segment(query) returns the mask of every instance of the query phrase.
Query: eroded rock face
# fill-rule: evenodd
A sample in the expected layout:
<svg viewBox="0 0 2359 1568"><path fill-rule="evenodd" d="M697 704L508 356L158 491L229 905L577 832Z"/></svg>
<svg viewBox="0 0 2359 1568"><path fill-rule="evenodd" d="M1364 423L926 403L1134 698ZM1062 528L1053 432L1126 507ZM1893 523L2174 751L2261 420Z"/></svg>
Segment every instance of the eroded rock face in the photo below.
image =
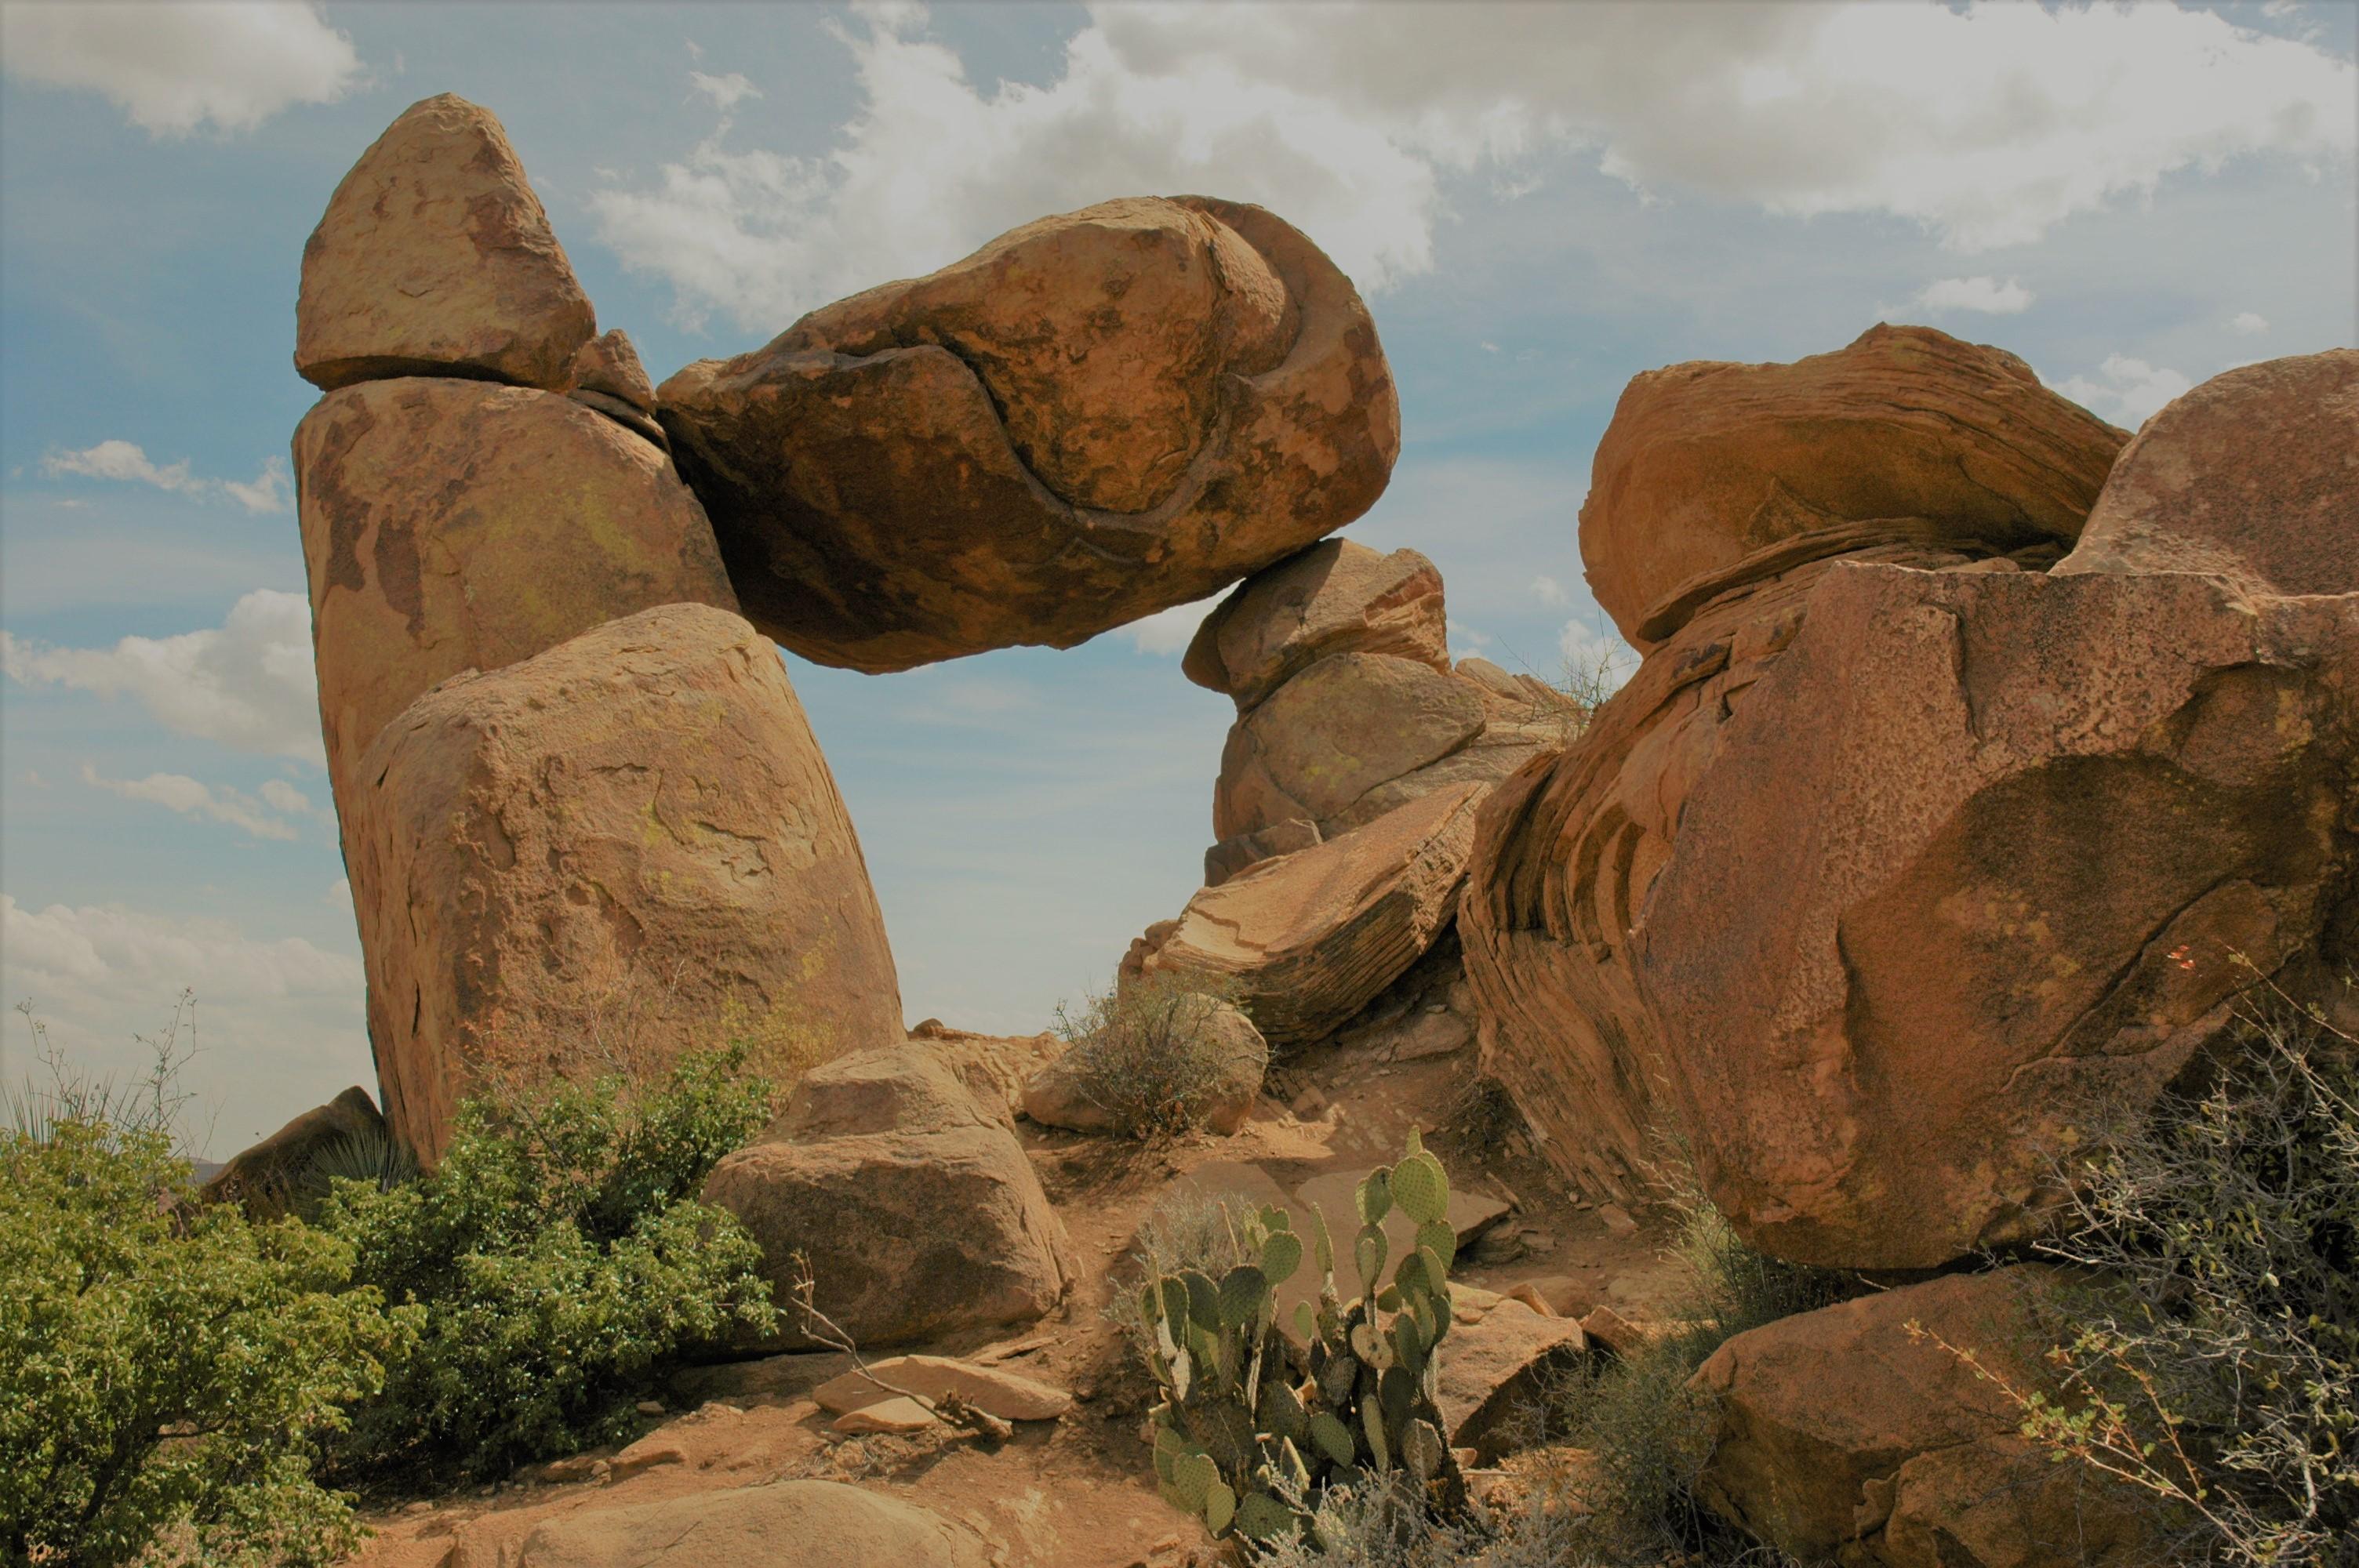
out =
<svg viewBox="0 0 2359 1568"><path fill-rule="evenodd" d="M1029 1322L1054 1308L1073 1277L1066 1235L1012 1132L984 1110L951 1070L920 1044L843 1056L805 1076L782 1116L759 1141L723 1159L708 1178L703 1197L735 1213L763 1249L766 1273L780 1301L790 1299L793 1255L804 1254L816 1284L815 1303L864 1347L935 1339L961 1329ZM782 1344L802 1342L790 1328Z"/></svg>
<svg viewBox="0 0 2359 1568"><path fill-rule="evenodd" d="M1428 795L1344 837L1266 861L1195 895L1177 921L1152 929L1124 961L1129 974L1210 975L1224 980L1274 1049L1316 1041L1350 1019L1420 957L1454 921L1482 785L1462 784Z"/></svg>
<svg viewBox="0 0 2359 1568"><path fill-rule="evenodd" d="M813 661L877 672L1020 643L1071 646L1111 627L1204 595L1298 550L1360 515L1383 490L1398 447L1397 403L1372 322L1348 280L1297 231L1257 207L1191 197L1117 200L1027 225L929 277L881 287L812 313L759 351L690 365L658 389L664 424L714 522L741 600L762 630Z"/></svg>
<svg viewBox="0 0 2359 1568"><path fill-rule="evenodd" d="M1709 766L1688 793L1675 846L1636 921L1636 968L1709 1194L1747 1238L1787 1259L1834 1266L1924 1268L2027 1236L2042 1223L2051 1160L2114 1114L2149 1102L2220 1026L2248 958L2264 975L2313 949L2352 882L2359 598L2247 599L2220 579L2190 575L1926 573L1842 563L1817 581L1792 643L1722 730Z"/></svg>
<svg viewBox="0 0 2359 1568"><path fill-rule="evenodd" d="M1809 1562L1858 1562L1897 1568L2029 1568L2064 1563L2127 1568L2172 1560L2169 1540L2140 1495L2084 1465L2054 1464L2017 1435L2023 1413L1950 1348L1908 1332L1912 1321L2021 1390L2056 1393L2041 1356L2071 1333L2056 1316L2052 1277L2033 1266L1943 1278L1784 1319L1730 1339L1696 1374L1695 1385L1717 1399L1718 1432L1697 1489L1712 1508L1772 1546Z"/></svg>
<svg viewBox="0 0 2359 1568"><path fill-rule="evenodd" d="M2076 547L2059 572L2201 571L2223 576L2249 594L2343 594L2359 590L2359 351L2340 349L2240 367L2205 382L2157 414L2121 453Z"/></svg>
<svg viewBox="0 0 2359 1568"><path fill-rule="evenodd" d="M398 117L343 178L305 248L298 308L296 368L307 380L328 391L366 380L415 375L470 376L562 391L575 353L595 330L594 315L497 119L487 111L447 92L420 102Z"/></svg>
<svg viewBox="0 0 2359 1568"><path fill-rule="evenodd" d="M516 665L445 682L388 723L357 765L355 789L342 799L345 844L369 978L370 1029L391 1125L429 1158L444 1146L454 1100L485 1079L660 1068L683 1051L742 1034L779 1068L903 1039L894 966L854 832L775 651L740 618L706 605L672 604L610 622Z"/></svg>
<svg viewBox="0 0 2359 1568"><path fill-rule="evenodd" d="M563 395L465 380L419 376L356 384L324 397L299 426L292 444L298 505L310 590L323 730L337 799L345 802L357 760L388 720L430 687L464 670L505 667L611 620L662 604L692 601L734 611L735 600L701 509L658 449Z"/></svg>
<svg viewBox="0 0 2359 1568"><path fill-rule="evenodd" d="M989 1555L974 1534L909 1501L838 1481L786 1480L620 1507L584 1509L538 1525L516 1547L499 1541L491 1531L461 1531L449 1559L450 1568L695 1568L720 1563L751 1564L790 1560L802 1568L861 1568L886 1562L939 1568L985 1568Z"/></svg>
<svg viewBox="0 0 2359 1568"><path fill-rule="evenodd" d="M1201 622L1183 660L1183 672L1196 684L1234 697L1244 713L1317 660L1341 654L1385 654L1419 663L1445 673L1449 672L1442 581L1430 560L1407 548L1386 556L1347 539L1326 540L1242 583Z"/></svg>
<svg viewBox="0 0 2359 1568"><path fill-rule="evenodd" d="M1636 376L1625 392L1599 449L1579 528L1583 561L1594 596L1632 644L1645 650L1678 629L1701 579L1728 589L1727 569L1775 544L1794 542L1781 567L1884 542L1931 543L1984 555L2075 538L2126 435L2045 388L2017 356L1925 328L1877 326L1844 349L1785 364L1684 363Z"/></svg>

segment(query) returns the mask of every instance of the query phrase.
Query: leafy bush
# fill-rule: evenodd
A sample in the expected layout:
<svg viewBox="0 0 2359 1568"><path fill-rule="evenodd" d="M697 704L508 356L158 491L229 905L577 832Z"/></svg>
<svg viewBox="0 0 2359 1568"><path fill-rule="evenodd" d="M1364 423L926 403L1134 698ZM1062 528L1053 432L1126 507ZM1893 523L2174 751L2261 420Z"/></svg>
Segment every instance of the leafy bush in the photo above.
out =
<svg viewBox="0 0 2359 1568"><path fill-rule="evenodd" d="M2359 1563L2359 1045L2323 1017L2267 992L2239 1022L2240 1045L2226 1076L2193 1093L2174 1097L2079 1164L2069 1229L2037 1249L2064 1264L2102 1271L2103 1284L2071 1304L2078 1333L2051 1354L2065 1383L2062 1400L2022 1392L2026 1434L2060 1456L2093 1465L2145 1488L2159 1504L2199 1519L2220 1559L2249 1564Z"/></svg>
<svg viewBox="0 0 2359 1568"><path fill-rule="evenodd" d="M1249 1254L1234 1217L1256 1211L1255 1200L1241 1193L1206 1195L1190 1186L1180 1186L1160 1197L1138 1226L1129 1260L1135 1278L1114 1290L1103 1315L1120 1328L1138 1367L1150 1368L1156 1346L1154 1318L1145 1308L1140 1288L1147 1279L1179 1275L1190 1269L1216 1280L1244 1263L1258 1261L1258 1254Z"/></svg>
<svg viewBox="0 0 2359 1568"><path fill-rule="evenodd" d="M744 1143L766 1120L768 1086L738 1076L738 1052L685 1059L660 1086L627 1098L621 1078L467 1102L440 1166L416 1183L388 1186L342 1182L321 1206L318 1223L357 1258L355 1279L419 1311L419 1342L391 1367L382 1395L361 1406L330 1457L342 1476L448 1470L484 1474L614 1439L630 1430L634 1405L686 1349L773 1327L776 1313L759 1272L759 1249L729 1214L694 1201L703 1177L723 1155Z"/></svg>
<svg viewBox="0 0 2359 1568"><path fill-rule="evenodd" d="M1256 1080L1266 1065L1266 1049L1242 1030L1224 1025L1221 1015L1226 1002L1215 979L1158 973L1138 978L1114 992L1090 995L1077 1017L1060 1005L1054 1028L1071 1046L1062 1065L1074 1074L1082 1096L1108 1114L1116 1126L1143 1138L1176 1134L1202 1124L1221 1099L1234 1093L1241 1076Z"/></svg>
<svg viewBox="0 0 2359 1568"><path fill-rule="evenodd" d="M190 1163L173 1152L174 1061L168 1037L153 1076L124 1088L58 1073L54 1089L10 1095L9 1125L0 1127L0 1561L87 1565L319 1563L350 1551L361 1535L346 1498L318 1487L310 1471L319 1445L342 1427L345 1404L373 1395L414 1331L415 1313L386 1313L375 1290L351 1288L352 1246L291 1220L254 1226L235 1206L195 1203Z"/></svg>

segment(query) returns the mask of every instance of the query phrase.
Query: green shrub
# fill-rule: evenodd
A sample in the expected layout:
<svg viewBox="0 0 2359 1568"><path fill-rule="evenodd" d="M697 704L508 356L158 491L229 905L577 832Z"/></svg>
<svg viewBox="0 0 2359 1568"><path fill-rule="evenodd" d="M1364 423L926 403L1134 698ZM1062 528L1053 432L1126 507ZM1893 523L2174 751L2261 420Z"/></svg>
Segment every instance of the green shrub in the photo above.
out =
<svg viewBox="0 0 2359 1568"><path fill-rule="evenodd" d="M1223 1097L1234 1093L1241 1074L1257 1080L1267 1061L1266 1046L1220 1016L1227 1000L1217 980L1200 975L1180 976L1159 973L1138 978L1114 992L1090 995L1077 1016L1059 1007L1054 1029L1071 1046L1063 1065L1076 1075L1081 1095L1109 1115L1116 1127L1142 1139L1173 1135L1201 1125Z"/></svg>
<svg viewBox="0 0 2359 1568"><path fill-rule="evenodd" d="M1147 1279L1178 1275L1190 1269L1216 1280L1240 1265L1259 1260L1248 1252L1234 1217L1253 1214L1258 1206L1242 1192L1208 1195L1185 1184L1167 1193L1154 1205L1137 1227L1129 1259L1130 1277L1114 1290L1103 1315L1121 1329L1136 1367L1150 1368L1156 1346L1153 1318L1145 1309L1140 1288Z"/></svg>
<svg viewBox="0 0 2359 1568"><path fill-rule="evenodd" d="M310 1473L317 1448L343 1424L343 1406L374 1394L413 1331L415 1313L386 1314L375 1290L350 1288L353 1247L291 1220L251 1225L236 1206L195 1203L189 1162L172 1152L169 1062L160 1057L158 1076L133 1091L60 1079L57 1091L11 1097L10 1126L0 1127L0 1561L83 1565L320 1563L351 1550L362 1534L344 1496L321 1488Z"/></svg>
<svg viewBox="0 0 2359 1568"><path fill-rule="evenodd" d="M392 1365L382 1394L360 1407L331 1455L337 1475L498 1473L518 1462L566 1454L627 1433L635 1404L687 1350L774 1326L776 1311L758 1271L759 1250L732 1216L694 1200L705 1173L765 1122L769 1087L738 1076L739 1052L687 1059L659 1086L627 1098L620 1079L473 1101L461 1107L451 1145L432 1173L406 1185L341 1183L321 1206L318 1223L356 1256L356 1278L419 1311L422 1332L414 1349Z"/></svg>

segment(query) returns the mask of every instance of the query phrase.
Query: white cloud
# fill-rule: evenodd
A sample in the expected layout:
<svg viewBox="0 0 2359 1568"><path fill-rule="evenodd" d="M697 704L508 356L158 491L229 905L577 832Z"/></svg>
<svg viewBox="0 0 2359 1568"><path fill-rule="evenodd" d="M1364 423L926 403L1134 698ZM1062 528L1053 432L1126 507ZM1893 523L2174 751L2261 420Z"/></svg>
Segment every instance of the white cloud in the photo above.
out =
<svg viewBox="0 0 2359 1568"><path fill-rule="evenodd" d="M1204 618L1223 596L1214 595L1206 599L1171 607L1120 627L1120 634L1129 638L1141 654L1176 655L1184 653Z"/></svg>
<svg viewBox="0 0 2359 1568"><path fill-rule="evenodd" d="M190 1063L185 1080L201 1097L199 1125L218 1118L209 1153L225 1156L357 1079L373 1086L363 1011L365 979L358 957L323 949L306 937L255 938L224 920L179 918L118 906L29 908L0 893L0 986L10 1001L28 998L70 1066L95 1073L136 1071L146 1060L131 1033L153 1032L184 988L196 989L199 1054ZM17 1055L10 1052L6 1076L13 1084L24 1076Z"/></svg>
<svg viewBox="0 0 2359 1568"><path fill-rule="evenodd" d="M2055 390L2108 419L2133 429L2170 401L2190 390L2193 383L2187 375L2170 368L2154 366L2146 361L2116 353L2104 360L2095 378L2073 376L2051 383Z"/></svg>
<svg viewBox="0 0 2359 1568"><path fill-rule="evenodd" d="M189 816L199 816L237 827L256 838L293 842L300 836L292 825L265 814L263 804L231 787L214 788L187 775L156 773L138 780L106 779L86 762L81 769L82 783L129 799L147 801Z"/></svg>
<svg viewBox="0 0 2359 1568"><path fill-rule="evenodd" d="M264 782L259 787L260 795L274 810L293 815L308 815L312 808L308 796L283 779L274 778Z"/></svg>
<svg viewBox="0 0 2359 1568"><path fill-rule="evenodd" d="M717 76L691 70L690 76L693 89L712 102L716 108L726 114L741 102L749 98L757 99L763 96L748 78L737 71Z"/></svg>
<svg viewBox="0 0 2359 1568"><path fill-rule="evenodd" d="M1570 597L1561 585L1552 577L1541 575L1534 578L1530 585L1532 593L1545 605L1558 607L1570 603Z"/></svg>
<svg viewBox="0 0 2359 1568"><path fill-rule="evenodd" d="M1222 5L1189 3L1093 7L1047 83L973 84L958 54L926 37L918 6L867 7L833 31L850 57L862 103L831 148L807 156L729 143L727 124L641 186L592 195L601 239L633 270L668 279L691 324L718 310L750 330L770 330L830 297L942 265L1017 222L1116 195L1209 189L1270 206L1299 223L1369 291L1430 268L1446 176L1490 168L1497 192L1529 189L1534 159L1574 151L1648 199L1693 190L1790 215L1881 213L1916 223L1961 251L2028 243L2066 218L2155 188L2167 175L2264 151L2338 163L2352 155L2354 66L2307 42L2250 32L2212 13L2151 5L1767 4L1519 5Z"/></svg>
<svg viewBox="0 0 2359 1568"><path fill-rule="evenodd" d="M2230 323L2234 330L2245 335L2256 335L2268 331L2269 324L2265 318L2254 312L2246 311L2238 314Z"/></svg>
<svg viewBox="0 0 2359 1568"><path fill-rule="evenodd" d="M1990 276L1940 279L1928 285L1917 297L1916 304L1932 312L1960 310L1995 314L2018 314L2033 302L2035 295L2012 276L2002 285Z"/></svg>
<svg viewBox="0 0 2359 1568"><path fill-rule="evenodd" d="M248 752L322 762L308 601L302 595L256 589L234 604L222 626L159 639L126 636L110 649L54 648L0 633L0 670L22 684L55 684L107 697L134 696L168 730Z"/></svg>
<svg viewBox="0 0 2359 1568"><path fill-rule="evenodd" d="M250 513L284 513L291 504L291 488L285 459L268 457L254 481L213 481L193 477L188 460L163 466L153 462L139 445L115 438L82 449L54 450L44 455L39 470L49 479L72 476L147 484L168 492L201 497L219 492L237 501Z"/></svg>
<svg viewBox="0 0 2359 1568"><path fill-rule="evenodd" d="M100 91L124 110L132 123L157 135L189 135L208 123L223 133L251 130L291 104L332 103L359 81L362 68L350 37L328 26L314 5L278 0L12 0L0 9L0 53L10 74L51 85Z"/></svg>

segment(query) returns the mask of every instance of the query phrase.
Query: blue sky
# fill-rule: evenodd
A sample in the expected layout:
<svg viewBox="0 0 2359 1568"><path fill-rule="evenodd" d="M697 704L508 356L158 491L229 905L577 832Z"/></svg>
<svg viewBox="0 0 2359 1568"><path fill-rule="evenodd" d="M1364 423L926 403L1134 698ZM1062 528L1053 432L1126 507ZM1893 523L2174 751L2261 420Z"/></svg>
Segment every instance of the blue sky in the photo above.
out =
<svg viewBox="0 0 2359 1568"><path fill-rule="evenodd" d="M1923 321L2022 353L2050 383L2123 425L2229 365L2355 341L2354 6L1687 5L1177 7L46 4L5 0L0 127L0 989L33 1002L76 1061L113 1065L193 987L202 1054L190 1073L219 1155L353 1082L370 1083L356 942L319 752L286 442L314 395L289 366L299 250L338 178L402 107L454 90L501 115L601 316L632 332L652 373L756 344L832 297L946 263L1018 222L1116 195L1193 190L1264 201L1320 240L1366 290L1402 390L1405 449L1389 493L1352 536L1427 552L1445 574L1457 650L1552 675L1603 626L1583 590L1572 529L1594 443L1631 373L1683 359L1783 360L1839 346L1878 319ZM899 963L908 1017L1028 1033L1196 887L1228 703L1180 676L1190 609L1066 652L1018 649L882 678L788 663L861 833ZM21 1028L6 1038L11 1077L27 1060Z"/></svg>

